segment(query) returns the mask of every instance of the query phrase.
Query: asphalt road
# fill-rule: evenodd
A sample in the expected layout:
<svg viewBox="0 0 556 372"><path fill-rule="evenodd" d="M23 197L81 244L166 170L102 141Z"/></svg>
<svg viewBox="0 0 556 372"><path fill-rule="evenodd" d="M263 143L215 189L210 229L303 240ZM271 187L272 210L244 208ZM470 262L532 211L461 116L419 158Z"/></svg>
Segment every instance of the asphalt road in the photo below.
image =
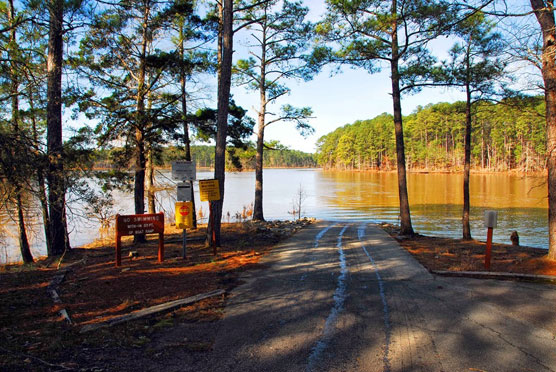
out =
<svg viewBox="0 0 556 372"><path fill-rule="evenodd" d="M232 292L211 356L204 366L207 371L464 371L556 371L556 286L521 282L435 277L429 273L384 232L375 226L355 223L319 222L301 231L277 248L265 260L266 267L243 278L245 283Z"/></svg>

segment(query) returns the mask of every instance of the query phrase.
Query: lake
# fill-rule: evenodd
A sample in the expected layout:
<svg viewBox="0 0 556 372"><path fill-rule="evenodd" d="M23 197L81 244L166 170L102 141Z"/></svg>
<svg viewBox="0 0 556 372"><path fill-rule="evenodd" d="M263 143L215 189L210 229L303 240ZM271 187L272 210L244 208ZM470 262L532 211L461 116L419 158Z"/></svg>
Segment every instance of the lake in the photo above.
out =
<svg viewBox="0 0 556 372"><path fill-rule="evenodd" d="M300 189L303 195L302 215L322 219L398 223L399 207L398 203L397 176L395 172L353 172L325 171L318 169L269 169L264 171L264 213L266 219L292 219L293 200L298 197ZM498 211L498 226L494 231L494 242L509 243L511 231L518 230L521 245L548 248L546 177L491 173L487 174L472 174L470 183L471 197L471 223L473 238L486 241L486 230L483 226L483 212L488 209ZM408 173L408 187L413 226L419 234L461 238L461 214L463 199L462 184L464 175L449 173ZM223 221L235 221L237 215L253 203L255 179L254 172L227 173ZM76 201L69 204L74 215L69 224L71 244L75 247L92 242L100 236L98 221L83 213L83 205ZM3 221L6 228L0 236L0 263L19 261L19 250L14 239L18 232L12 222ZM42 229L38 223L31 223L32 252L36 257L46 254ZM133 214L133 194L115 192L114 197L117 204L113 212L123 214ZM175 200L175 190L158 193L158 208L166 213L167 218L173 218L173 207ZM158 171L158 179L171 186L169 171ZM196 205L207 218L208 202L200 202L196 191ZM212 172L198 170L197 179L212 179Z"/></svg>

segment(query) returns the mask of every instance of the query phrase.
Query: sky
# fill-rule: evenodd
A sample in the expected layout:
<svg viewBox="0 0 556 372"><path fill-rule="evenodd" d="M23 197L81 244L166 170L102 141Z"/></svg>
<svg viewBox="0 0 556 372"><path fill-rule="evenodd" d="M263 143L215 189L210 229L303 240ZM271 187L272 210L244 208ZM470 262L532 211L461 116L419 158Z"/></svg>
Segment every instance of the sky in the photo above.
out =
<svg viewBox="0 0 556 372"><path fill-rule="evenodd" d="M311 153L315 152L318 139L340 127L361 120L371 119L383 113L393 114L389 66L383 65L383 69L380 73L371 74L364 70L345 67L338 73L330 74L334 67L325 67L322 72L307 82L290 80L286 84L291 90L291 94L280 98L274 110L285 104L290 104L295 107L311 107L314 117L308 121L314 129L314 134L304 137L296 131L294 123L274 123L265 129L265 141L277 140L282 144L292 149ZM417 107L442 102L453 102L466 99L464 93L455 89L439 88L426 88L415 95L402 95L402 115L408 115L415 111ZM248 115L256 120L259 103L258 92L246 90L244 87L232 86L231 93L236 103L248 110ZM204 79L200 103L209 107L216 107L216 78L212 76ZM248 56L246 45L249 35L248 31L244 30L234 36L234 61ZM326 10L325 0L302 0L309 9L308 21L317 22ZM431 51L440 58L444 57L454 41L445 38L429 44ZM520 3L522 7L527 7L527 0L509 0L509 3ZM251 139L254 143L257 137L253 135Z"/></svg>
<svg viewBox="0 0 556 372"><path fill-rule="evenodd" d="M344 72L331 77L329 73L325 71L309 82L290 83L291 94L278 102L282 104L288 103L294 106L308 106L312 108L314 118L309 121L315 131L313 135L304 138L297 132L293 123L274 123L265 130L265 141L276 140L292 149L313 153L316 149L315 144L321 136L325 135L346 124L350 124L357 120L371 119L385 112L393 113L390 77L387 71L372 75L363 70L344 69ZM405 95L402 100L402 113L406 115L412 113L419 105L424 106L430 103L445 102L452 102L465 99L465 95L455 90L447 90L443 88L426 89L415 95ZM241 88L236 87L231 90L236 102L245 108L249 108L248 115L256 119L256 112L254 108L258 105L258 96L252 92L248 92Z"/></svg>
<svg viewBox="0 0 556 372"><path fill-rule="evenodd" d="M341 73L330 76L331 68L327 68L312 80L308 82L289 81L287 85L291 90L291 95L279 98L278 105L289 104L298 107L308 106L312 108L314 118L309 121L315 131L313 135L304 138L296 131L294 123L274 123L265 130L265 141L277 140L289 148L313 153L316 149L315 144L320 137L329 133L341 126L352 123L357 120L371 119L383 113L393 113L389 67L384 65L380 73L370 74L362 69L344 68ZM402 96L402 115L409 115L418 107L441 102L453 102L466 99L464 93L455 89L439 88L427 88L416 94ZM258 93L241 87L232 87L231 93L238 104L249 110L248 114L253 118L257 118ZM309 18L312 22L318 20L325 10L325 0L304 0L305 5L310 9ZM442 57L452 45L454 41L445 39L432 44L431 48L434 53ZM234 41L234 58L245 58L244 49L246 33Z"/></svg>

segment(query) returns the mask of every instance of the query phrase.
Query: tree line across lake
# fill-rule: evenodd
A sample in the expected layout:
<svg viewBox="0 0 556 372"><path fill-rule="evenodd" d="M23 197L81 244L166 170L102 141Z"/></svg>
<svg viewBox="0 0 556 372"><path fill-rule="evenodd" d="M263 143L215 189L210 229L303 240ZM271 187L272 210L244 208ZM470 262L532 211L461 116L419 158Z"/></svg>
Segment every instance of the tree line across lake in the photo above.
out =
<svg viewBox="0 0 556 372"><path fill-rule="evenodd" d="M287 168L304 168L317 167L316 155L286 148L278 144L274 143L269 145L271 150L265 152L263 161L264 167ZM251 170L255 168L255 164L256 150L253 144L249 144L245 148L235 147L229 147L226 166L228 171L236 171ZM192 160L194 159L197 167L204 168L214 168L215 147L208 145L194 145L190 147ZM176 146L168 146L161 149L155 160L155 166L169 168L173 160L183 160L183 156L184 152L183 148ZM110 151L97 151L95 163L95 168L112 168L113 164L111 160L113 157L110 153Z"/></svg>
<svg viewBox="0 0 556 372"><path fill-rule="evenodd" d="M519 170L525 172L545 170L546 160L546 125L544 96L508 99L498 103L480 102L475 105L472 124L474 135L471 142L472 166L476 169L495 171ZM411 169L436 170L452 170L463 169L464 163L465 102L431 104L420 108L404 118L404 137L407 167ZM369 120L359 120L341 127L319 139L316 156L319 165L325 168L349 170L376 169L383 170L396 169L396 152L393 116L385 113Z"/></svg>

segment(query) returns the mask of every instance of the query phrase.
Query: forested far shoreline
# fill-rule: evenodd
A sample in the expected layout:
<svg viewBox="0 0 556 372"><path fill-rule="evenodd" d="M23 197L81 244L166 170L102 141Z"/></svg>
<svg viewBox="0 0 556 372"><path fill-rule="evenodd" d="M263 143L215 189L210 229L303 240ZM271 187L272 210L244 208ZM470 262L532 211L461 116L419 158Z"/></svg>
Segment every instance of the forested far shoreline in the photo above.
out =
<svg viewBox="0 0 556 372"><path fill-rule="evenodd" d="M546 129L544 96L508 99L499 103L479 102L474 105L472 145L472 169L482 171L508 171L537 172L546 170ZM464 144L465 102L431 104L419 108L411 114L404 117L404 136L407 166L410 170L443 171L462 170L464 165ZM370 120L361 120L345 125L318 139L316 156L319 166L327 169L356 170L394 170L396 166L396 154L393 117L389 114L384 113Z"/></svg>
<svg viewBox="0 0 556 372"><path fill-rule="evenodd" d="M288 149L278 145L276 149L269 150L264 153L264 166L271 168L313 168L318 166L315 155L296 150ZM255 166L255 150L254 146L250 144L244 149L232 147L228 148L228 153L226 167L228 171L254 170ZM214 165L215 147L208 145L191 145L191 158L195 161L198 168L206 168L213 169ZM184 160L184 152L183 148L176 146L168 146L160 149L155 159L155 166L165 168L171 167L172 161L179 160ZM112 168L114 165L111 160L111 151L119 151L119 149L98 151L96 155L95 168Z"/></svg>

